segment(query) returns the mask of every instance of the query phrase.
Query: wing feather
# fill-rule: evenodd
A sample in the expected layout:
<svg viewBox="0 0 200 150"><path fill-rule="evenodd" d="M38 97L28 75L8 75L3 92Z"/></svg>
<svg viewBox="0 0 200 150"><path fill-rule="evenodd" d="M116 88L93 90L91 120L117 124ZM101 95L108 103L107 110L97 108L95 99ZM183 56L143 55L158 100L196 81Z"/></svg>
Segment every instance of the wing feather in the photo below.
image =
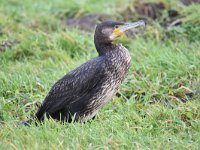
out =
<svg viewBox="0 0 200 150"><path fill-rule="evenodd" d="M98 84L101 79L105 74L104 65L104 61L105 60L100 57L91 60L80 66L66 75L55 83L46 97L40 108L36 114L36 116L39 120L43 117L44 113L52 114L53 113L60 110L70 104L70 102L75 101L80 98L85 96L85 94L91 91L93 87L94 87Z"/></svg>

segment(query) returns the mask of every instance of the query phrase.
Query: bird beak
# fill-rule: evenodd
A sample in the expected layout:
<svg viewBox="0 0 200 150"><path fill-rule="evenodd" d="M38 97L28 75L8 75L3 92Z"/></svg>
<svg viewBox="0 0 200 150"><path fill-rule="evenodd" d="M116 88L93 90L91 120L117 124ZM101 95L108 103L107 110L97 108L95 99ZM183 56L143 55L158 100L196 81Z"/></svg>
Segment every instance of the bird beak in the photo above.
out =
<svg viewBox="0 0 200 150"><path fill-rule="evenodd" d="M145 26L145 22L142 20L139 21L131 23L126 23L123 25L121 25L117 28L115 28L110 36L110 39L113 40L122 35L127 31L134 28L141 26Z"/></svg>

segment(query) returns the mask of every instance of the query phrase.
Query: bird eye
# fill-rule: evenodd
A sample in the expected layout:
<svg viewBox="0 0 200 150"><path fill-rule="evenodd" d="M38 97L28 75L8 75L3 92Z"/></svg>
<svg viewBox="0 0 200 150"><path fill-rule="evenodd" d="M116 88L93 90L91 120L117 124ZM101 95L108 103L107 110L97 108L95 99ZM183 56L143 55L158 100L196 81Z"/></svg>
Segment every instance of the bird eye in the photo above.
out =
<svg viewBox="0 0 200 150"><path fill-rule="evenodd" d="M116 30L118 28L120 27L117 25L115 25Z"/></svg>

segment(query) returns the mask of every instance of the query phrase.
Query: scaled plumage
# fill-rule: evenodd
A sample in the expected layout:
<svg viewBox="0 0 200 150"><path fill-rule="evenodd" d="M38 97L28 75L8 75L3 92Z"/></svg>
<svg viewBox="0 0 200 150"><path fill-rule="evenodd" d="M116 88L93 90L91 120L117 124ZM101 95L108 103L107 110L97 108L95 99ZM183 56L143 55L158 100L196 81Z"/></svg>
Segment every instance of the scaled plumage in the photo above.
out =
<svg viewBox="0 0 200 150"><path fill-rule="evenodd" d="M130 62L131 58L129 53L127 49L120 44L113 43L113 39L109 36L116 37L120 35L113 35L115 29L119 26L128 26L124 23L107 21L97 25L94 38L95 46L99 54L99 56L83 64L66 75L55 83L50 91L36 114L36 118L40 121L43 120L45 115L54 119L71 122L73 117L75 121L84 122L94 117L99 109L103 107L112 97L117 91L122 82L125 77L130 66Z"/></svg>

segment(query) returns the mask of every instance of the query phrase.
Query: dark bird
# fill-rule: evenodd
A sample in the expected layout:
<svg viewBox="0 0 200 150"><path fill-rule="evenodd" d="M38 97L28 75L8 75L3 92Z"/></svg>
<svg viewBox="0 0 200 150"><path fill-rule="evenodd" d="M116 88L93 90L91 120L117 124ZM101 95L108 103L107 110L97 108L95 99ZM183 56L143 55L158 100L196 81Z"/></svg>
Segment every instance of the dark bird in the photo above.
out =
<svg viewBox="0 0 200 150"><path fill-rule="evenodd" d="M36 118L40 121L44 121L44 116L47 116L47 118L51 118L63 121L71 122L72 120L77 121L84 122L90 119L94 118L99 109L103 107L112 97L116 93L120 86L127 73L130 66L131 57L128 50L120 44L116 44L112 41L124 34L126 31L136 27L145 25L144 21L141 21L130 23L107 21L97 25L95 32L94 39L95 46L99 56L83 64L77 68L73 70L67 74L55 83L46 97L36 114Z"/></svg>

